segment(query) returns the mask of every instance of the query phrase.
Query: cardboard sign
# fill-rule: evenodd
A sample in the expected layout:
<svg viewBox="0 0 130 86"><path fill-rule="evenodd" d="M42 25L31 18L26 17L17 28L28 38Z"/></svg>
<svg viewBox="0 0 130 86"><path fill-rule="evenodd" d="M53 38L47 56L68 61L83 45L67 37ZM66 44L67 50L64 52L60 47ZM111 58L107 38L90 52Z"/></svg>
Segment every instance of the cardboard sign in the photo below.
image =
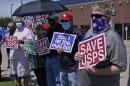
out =
<svg viewBox="0 0 130 86"><path fill-rule="evenodd" d="M27 53L34 55L36 55L36 42L33 40L24 40L24 52Z"/></svg>
<svg viewBox="0 0 130 86"><path fill-rule="evenodd" d="M73 45L75 41L76 35L71 34L61 33L55 32L53 35L53 37L51 42L50 49L58 50L56 49L61 48L62 48L64 52L72 53L71 52L73 48Z"/></svg>
<svg viewBox="0 0 130 86"><path fill-rule="evenodd" d="M81 69L85 68L85 65L88 64L90 66L94 66L100 62L101 61L105 59L106 57L106 47L105 34L101 34L99 35L98 35L87 40L85 40L79 43L79 52L83 55L83 59L82 60L79 64L79 69Z"/></svg>
<svg viewBox="0 0 130 86"><path fill-rule="evenodd" d="M15 36L7 36L6 39L8 41L4 42L3 46L5 47L3 48L10 48L17 49L18 47L17 37Z"/></svg>
<svg viewBox="0 0 130 86"><path fill-rule="evenodd" d="M49 46L49 41L47 36L46 38L42 38L44 39L39 40L36 42L37 46L37 52L39 56L42 55L49 53L50 53L50 50L48 46Z"/></svg>

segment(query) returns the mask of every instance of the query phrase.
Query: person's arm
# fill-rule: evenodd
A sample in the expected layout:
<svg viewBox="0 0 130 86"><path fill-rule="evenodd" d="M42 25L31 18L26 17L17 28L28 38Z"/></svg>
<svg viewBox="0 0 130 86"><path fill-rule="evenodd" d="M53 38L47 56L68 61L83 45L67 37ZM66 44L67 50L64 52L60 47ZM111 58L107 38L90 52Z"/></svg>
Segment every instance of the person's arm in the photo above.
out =
<svg viewBox="0 0 130 86"><path fill-rule="evenodd" d="M105 68L99 69L98 69L95 67L87 67L86 65L86 69L90 74L97 75L111 75L118 74L122 72L126 71L127 66L126 68L126 66L119 67L115 65L111 65L111 66Z"/></svg>
<svg viewBox="0 0 130 86"><path fill-rule="evenodd" d="M5 42L5 38L6 38L4 33L1 27L0 30L0 34L2 38L1 42L0 40L0 45L4 43Z"/></svg>
<svg viewBox="0 0 130 86"><path fill-rule="evenodd" d="M5 38L4 38L0 41L0 45L4 43L5 42Z"/></svg>

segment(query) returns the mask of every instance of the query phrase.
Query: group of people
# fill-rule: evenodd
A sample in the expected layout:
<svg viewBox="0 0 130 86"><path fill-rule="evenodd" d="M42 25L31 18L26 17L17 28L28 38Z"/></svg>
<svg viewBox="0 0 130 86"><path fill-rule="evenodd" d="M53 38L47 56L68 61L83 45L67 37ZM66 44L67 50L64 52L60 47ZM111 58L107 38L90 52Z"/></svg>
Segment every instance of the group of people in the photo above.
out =
<svg viewBox="0 0 130 86"><path fill-rule="evenodd" d="M15 22L13 22L9 23L8 27L10 31L9 35L16 36L17 36L18 40L18 49L10 49L9 53L10 67L10 74L16 78L16 86L22 86L21 81L22 77L24 81L24 86L28 86L30 72L30 68L33 70L35 75L36 75L38 84L40 86L119 86L120 84L120 73L126 71L127 63L127 57L126 48L120 36L115 32L113 30L110 23L111 21L111 11L109 5L105 4L104 5L96 4L95 4L92 9L91 20L91 27L88 32L84 35L80 31L79 29L74 27L73 24L73 16L69 13L63 13L60 18L58 14L59 13L53 12L47 17L48 23L49 24L36 24L34 31L32 31L32 29L25 26L24 22L21 17L16 18ZM39 40L43 38L48 37L49 41L49 43L51 43L53 35L54 32L58 32L77 35L76 36L76 38L71 53L64 52L62 47L57 49L58 50L53 50L51 49L49 54L44 55L40 56L38 54L34 55L25 53L23 49L24 40ZM80 41L84 40L90 36L95 36L102 33L105 33L106 43L106 50L107 54L106 59L100 62L95 66L92 66L86 65L84 69L79 70L78 67L79 63L82 59L82 55L78 50L78 45ZM1 29L0 31L1 40L0 44L1 44L5 41L6 38L2 33Z"/></svg>

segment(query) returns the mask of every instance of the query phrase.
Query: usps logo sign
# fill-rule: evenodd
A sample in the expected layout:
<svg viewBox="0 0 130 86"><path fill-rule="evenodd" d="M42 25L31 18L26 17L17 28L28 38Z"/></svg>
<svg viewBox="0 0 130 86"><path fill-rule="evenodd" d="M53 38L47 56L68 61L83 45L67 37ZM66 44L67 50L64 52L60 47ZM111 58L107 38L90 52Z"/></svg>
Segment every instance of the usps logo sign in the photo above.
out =
<svg viewBox="0 0 130 86"><path fill-rule="evenodd" d="M99 35L98 35L87 40L85 40L79 43L79 51L83 56L82 60L79 64L79 69L84 69L86 64L88 64L90 66L94 66L100 62L101 61L105 59L106 57L106 47L105 34L101 34Z"/></svg>
<svg viewBox="0 0 130 86"><path fill-rule="evenodd" d="M3 48L10 48L17 49L18 47L17 37L15 36L7 36L6 39L8 41L4 42L3 46L5 47Z"/></svg>

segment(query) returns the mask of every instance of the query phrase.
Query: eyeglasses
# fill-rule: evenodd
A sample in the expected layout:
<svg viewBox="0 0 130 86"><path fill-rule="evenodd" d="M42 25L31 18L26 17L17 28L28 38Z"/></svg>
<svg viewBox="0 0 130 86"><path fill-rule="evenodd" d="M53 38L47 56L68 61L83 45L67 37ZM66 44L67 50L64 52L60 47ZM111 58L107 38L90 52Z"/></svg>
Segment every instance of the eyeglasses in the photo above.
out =
<svg viewBox="0 0 130 86"><path fill-rule="evenodd" d="M103 17L106 17L106 15L98 14L91 14L91 18L93 18L94 17L99 19Z"/></svg>

